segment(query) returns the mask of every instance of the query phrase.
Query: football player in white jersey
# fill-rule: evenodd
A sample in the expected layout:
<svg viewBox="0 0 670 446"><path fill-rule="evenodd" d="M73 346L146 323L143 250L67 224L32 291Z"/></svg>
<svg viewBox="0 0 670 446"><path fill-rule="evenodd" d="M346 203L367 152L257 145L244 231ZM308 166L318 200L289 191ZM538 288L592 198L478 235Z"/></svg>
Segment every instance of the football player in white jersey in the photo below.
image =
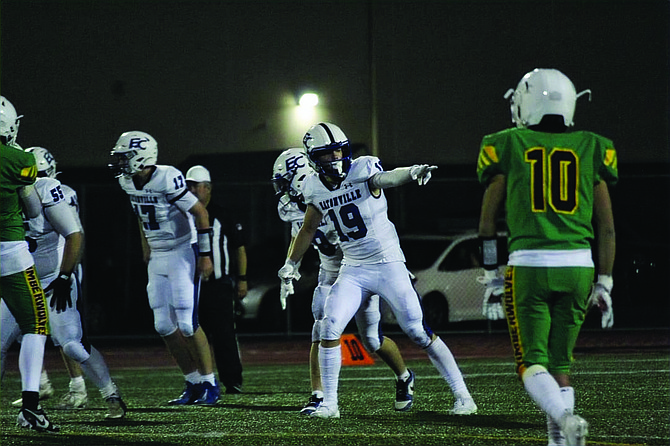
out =
<svg viewBox="0 0 670 446"><path fill-rule="evenodd" d="M216 405L221 392L214 375L213 362L207 337L198 323L197 288L201 279L207 280L213 271L211 255L212 234L207 208L188 189L184 176L178 169L167 165L157 165L158 148L156 140L146 132L130 131L122 134L111 152L113 160L109 166L115 173L122 189L128 194L132 208L138 219L144 259L148 266L147 296L154 315L154 328L165 342L169 351L176 361L185 378L185 389L179 398L169 401L169 405Z"/></svg>
<svg viewBox="0 0 670 446"><path fill-rule="evenodd" d="M318 357L318 347L321 340L321 325L324 314L325 300L332 285L335 281L341 265L342 255L336 230L329 218L324 218L316 232L312 243L319 253L320 262L318 282L313 294L312 309L314 320L309 358L312 393L308 402L300 413L308 416L317 409L323 401L323 394ZM396 396L394 407L396 411L408 411L412 408L414 389L414 373L406 367L402 356L395 342L381 333L380 326L381 319L378 294L366 297L354 316L361 340L368 351L377 353L396 375ZM303 149L291 148L282 152L274 163L272 183L279 197L278 212L282 220L291 223L292 244L303 222L306 207L302 193L302 186L306 178L313 173ZM281 299L283 308L288 294L292 294L292 281L286 282L282 281Z"/></svg>
<svg viewBox="0 0 670 446"><path fill-rule="evenodd" d="M323 218L330 217L337 231L344 256L339 274L326 299L325 316L322 322L319 355L325 402L311 415L320 418L337 418L341 415L338 406L338 384L341 361L340 336L364 299L377 293L391 308L400 326L410 339L426 351L431 361L452 390L456 401L450 413L462 415L476 413L477 407L469 392L453 355L444 342L423 324L423 313L418 296L411 282L395 228L388 218L386 200L382 189L417 181L421 185L427 184L436 166L420 165L398 168L388 172L383 171L380 160L372 156L362 156L352 161L349 140L339 127L330 123L319 123L308 130L303 139L309 162L317 174L307 177L303 186L303 196L307 206L303 224L291 248L286 262L279 272L279 277L288 282L295 277L297 263L307 250Z"/></svg>
<svg viewBox="0 0 670 446"><path fill-rule="evenodd" d="M85 373L94 383L108 406L107 418L116 419L124 417L126 406L117 387L110 376L108 368L101 353L86 340L78 307L81 302L81 271L80 260L83 253L83 230L78 214L78 204L76 192L56 179L57 172L55 159L49 151L41 147L31 147L25 151L33 154L37 162L38 174L35 186L42 201L42 213L36 217L29 219L26 235L30 246L39 278L50 301L49 316L52 339L55 345L60 347L66 356L80 364ZM70 382L71 391L61 401L62 408L78 408L86 405L86 393L83 378L79 376ZM19 331L15 321L9 321L3 307L2 319L3 327L2 352L18 337ZM12 322L16 327L9 336L5 336L7 328Z"/></svg>

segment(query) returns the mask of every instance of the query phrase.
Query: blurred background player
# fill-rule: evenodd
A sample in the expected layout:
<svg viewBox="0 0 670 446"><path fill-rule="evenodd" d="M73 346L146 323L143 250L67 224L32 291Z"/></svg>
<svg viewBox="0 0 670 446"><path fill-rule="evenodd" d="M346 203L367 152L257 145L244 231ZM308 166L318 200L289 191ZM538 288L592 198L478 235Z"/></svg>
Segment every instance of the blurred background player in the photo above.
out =
<svg viewBox="0 0 670 446"><path fill-rule="evenodd" d="M39 388L45 348L46 338L49 333L49 322L46 298L37 274L34 260L30 253L25 237L23 217L36 217L41 211L40 199L33 185L37 175L37 168L34 156L13 145L18 134L19 118L12 104L3 96L0 101L0 201L2 205L0 209L0 297L16 320L23 336L19 354L19 370L21 375L22 393L22 405L17 418L17 426L24 428L31 429L41 432L56 433L60 429L50 421L39 404Z"/></svg>
<svg viewBox="0 0 670 446"><path fill-rule="evenodd" d="M238 394L242 392L243 373L235 323L235 302L244 298L247 293L247 257L245 245L245 235L242 224L233 220L223 208L212 201L212 184L210 172L203 166L197 165L190 168L186 174L186 181L189 189L207 209L213 233L212 252L214 271L210 280L201 282L199 292L199 317L212 349L220 383L226 388L226 394Z"/></svg>
<svg viewBox="0 0 670 446"><path fill-rule="evenodd" d="M416 165L383 172L379 158L364 155L352 161L349 140L340 128L330 123L319 123L309 129L303 139L309 163L317 174L308 176L305 180L302 191L307 207L303 224L292 245L286 262L279 272L280 279L289 280L294 278L297 264L309 247L323 219L327 215L335 225L343 255L342 266L326 300L319 352L322 384L324 389L324 403L310 415L322 418L339 418L337 390L341 363L340 337L348 323L366 298L376 294L386 301L396 317L400 326L410 339L426 351L432 362L451 388L456 400L451 414L474 414L477 409L451 352L444 342L423 324L423 313L418 296L412 284L395 228L388 218L387 203L382 189L417 181L421 185L428 183L435 166Z"/></svg>
<svg viewBox="0 0 670 446"><path fill-rule="evenodd" d="M25 151L34 154L39 174L34 186L42 200L42 212L36 217L28 220L27 238L41 283L45 286L46 297L51 300L49 316L52 339L69 360L73 361L81 367L99 390L108 407L107 418L116 419L125 416L126 406L115 383L111 379L108 368L101 353L90 344L85 336L79 308L83 305L81 294L82 275L80 262L84 248L84 235L80 219L76 192L56 179L57 173L55 157L46 149L41 147L31 147ZM86 406L87 398L85 384L78 368L70 367L66 359L66 365L71 376L70 390L60 401L59 408L80 408ZM17 337L2 338L3 353ZM16 323L2 314L3 325Z"/></svg>
<svg viewBox="0 0 670 446"><path fill-rule="evenodd" d="M613 284L612 274L615 252L615 232L608 185L617 182L617 156L611 140L587 131L567 132L572 125L577 98L590 90L577 94L574 85L567 76L555 69L536 69L523 76L515 91L510 89L505 97L511 97L512 120L516 127L485 136L482 140L477 169L479 181L487 187L483 198L479 225L484 265L492 282L497 268L496 219L504 205L508 229L509 260L505 275L505 308L519 375L528 394L547 415L550 445L583 445L588 431L587 421L573 414L575 397L569 378L572 352L589 305L597 305L602 312L602 328L611 328L613 320L610 294ZM598 280L593 286L594 272L591 246L594 236L593 219L596 229Z"/></svg>
<svg viewBox="0 0 670 446"><path fill-rule="evenodd" d="M114 172L122 189L128 194L131 206L138 220L143 256L148 269L147 296L154 315L154 326L182 371L185 381L185 388L180 397L169 401L169 405L215 405L219 398L220 390L215 378L209 343L203 329L199 326L196 286L203 280L207 280L212 272L212 235L207 208L188 190L183 174L173 166L157 165L158 148L156 140L146 132L128 131L120 136L111 152L112 162L109 166Z"/></svg>
<svg viewBox="0 0 670 446"><path fill-rule="evenodd" d="M318 252L320 261L317 287L314 291L312 301L312 312L314 320L309 358L312 394L304 408L299 412L304 415L311 415L323 401L323 389L321 381L318 353L318 349L321 338L321 328L326 298L340 268L343 254L339 245L337 233L331 221L325 217L316 232L312 244ZM389 366L396 376L396 396L394 407L396 411L408 411L412 408L415 374L406 367L402 356L395 342L389 338L381 335L381 316L379 306L379 296L373 295L365 298L354 316L362 343L368 351L375 353ZM274 163L272 181L275 192L279 197L278 212L281 219L291 224L291 240L289 251L303 222L306 207L302 193L302 187L306 177L314 173L309 165L304 150L297 148L290 148L281 153ZM285 308L287 295L292 293L292 281L282 281L281 289L282 307Z"/></svg>

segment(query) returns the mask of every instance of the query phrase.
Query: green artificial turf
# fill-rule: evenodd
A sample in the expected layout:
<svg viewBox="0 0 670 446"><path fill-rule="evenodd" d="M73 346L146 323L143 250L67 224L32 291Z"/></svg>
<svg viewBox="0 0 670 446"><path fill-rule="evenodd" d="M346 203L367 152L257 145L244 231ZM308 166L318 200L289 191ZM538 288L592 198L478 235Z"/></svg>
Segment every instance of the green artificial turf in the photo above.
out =
<svg viewBox="0 0 670 446"><path fill-rule="evenodd" d="M176 445L478 445L542 445L547 443L545 417L528 398L513 372L512 362L503 358L463 358L458 362L479 409L476 415L458 417L447 414L454 401L450 390L427 359L406 361L417 375L414 407L407 414L393 411L394 385L392 373L379 361L373 366L346 366L342 368L340 384L340 419L311 419L297 414L309 396L308 365L250 365L245 368L245 392L237 396L225 395L216 407L170 407L165 403L180 394L182 379L176 368L130 368L113 370L112 374L129 407L126 418L118 421L105 420L105 404L88 380L89 404L87 408L73 411L56 410L58 395L42 402L51 420L62 427L59 434L39 434L16 428L17 411L10 403L21 394L18 371L8 371L2 384L0 419L2 445ZM589 445L670 445L670 379L668 355L662 352L612 354L584 354L577 357L572 378L576 393L576 411L590 423ZM49 372L54 386L62 392L67 388L68 379L64 370L54 370Z"/></svg>

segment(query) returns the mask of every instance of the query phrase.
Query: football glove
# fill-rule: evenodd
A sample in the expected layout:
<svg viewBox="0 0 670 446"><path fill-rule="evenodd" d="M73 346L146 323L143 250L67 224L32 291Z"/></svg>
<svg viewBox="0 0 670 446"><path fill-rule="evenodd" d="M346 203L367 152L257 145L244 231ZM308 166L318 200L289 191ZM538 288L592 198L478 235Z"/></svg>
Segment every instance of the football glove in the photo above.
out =
<svg viewBox="0 0 670 446"><path fill-rule="evenodd" d="M500 320L505 318L505 315L502 304L502 299L504 295L504 281L502 277L497 277L495 270L485 270L485 275L477 278L478 281L486 286L485 292L482 305L482 315L491 320Z"/></svg>
<svg viewBox="0 0 670 446"><path fill-rule="evenodd" d="M288 280L288 282L282 280L280 287L280 301L282 310L285 310L287 305L287 296L294 294L294 289L292 280Z"/></svg>
<svg viewBox="0 0 670 446"><path fill-rule="evenodd" d="M71 283L69 278L63 274L51 282L44 290L45 294L51 291L53 291L50 303L51 308L56 310L57 313L64 311L68 308L72 308L71 291Z"/></svg>
<svg viewBox="0 0 670 446"><path fill-rule="evenodd" d="M610 294L613 286L613 281L611 276L603 275L599 275L597 282L593 284L589 300L589 307L597 306L601 313L601 325L603 329L610 329L613 325L613 308Z"/></svg>
<svg viewBox="0 0 670 446"><path fill-rule="evenodd" d="M277 276L281 279L280 292L280 299L282 310L286 310L286 301L288 296L294 294L293 280L300 280L300 275L298 271L299 266L298 262L287 259L285 263L279 271Z"/></svg>
<svg viewBox="0 0 670 446"><path fill-rule="evenodd" d="M433 170L437 169L437 166L431 166L424 164L420 165L415 165L410 168L410 175L412 179L417 181L420 186L427 184L430 179L432 175Z"/></svg>

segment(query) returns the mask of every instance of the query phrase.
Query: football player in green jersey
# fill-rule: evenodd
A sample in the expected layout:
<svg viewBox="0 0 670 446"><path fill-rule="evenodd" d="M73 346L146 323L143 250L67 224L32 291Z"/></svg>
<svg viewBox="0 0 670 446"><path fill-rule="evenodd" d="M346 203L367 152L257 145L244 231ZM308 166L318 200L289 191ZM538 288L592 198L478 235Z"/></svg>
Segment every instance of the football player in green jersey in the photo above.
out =
<svg viewBox="0 0 670 446"><path fill-rule="evenodd" d="M30 254L23 224L23 212L29 217L36 217L41 211L41 203L33 185L37 175L37 167L35 157L30 153L25 152L14 143L18 132L19 118L12 104L3 95L0 99L0 201L2 205L0 212L0 296L16 320L23 334L19 357L19 367L22 384L22 407L17 420L18 426L42 432L58 432L59 428L50 422L39 405L39 388L45 348L46 337L49 333L47 302L36 271L33 258Z"/></svg>
<svg viewBox="0 0 670 446"><path fill-rule="evenodd" d="M496 219L504 206L508 235L509 258L504 280L504 306L519 376L528 394L547 415L550 445L584 445L589 426L586 421L573 413L575 396L569 380L573 348L589 307L595 305L602 311L602 328L612 327L613 317L610 293L613 285L612 274L615 250L615 231L608 187L618 180L616 152L611 140L587 131L568 131L572 125L577 98L590 90L577 93L571 80L556 69L536 69L524 75L515 90L509 90L505 97L511 97L512 120L516 127L485 136L481 144L477 168L478 179L487 187L483 197L479 226L483 259L489 284L494 284L497 264ZM597 256L594 261L590 244L594 239ZM593 283L597 266L597 283Z"/></svg>

